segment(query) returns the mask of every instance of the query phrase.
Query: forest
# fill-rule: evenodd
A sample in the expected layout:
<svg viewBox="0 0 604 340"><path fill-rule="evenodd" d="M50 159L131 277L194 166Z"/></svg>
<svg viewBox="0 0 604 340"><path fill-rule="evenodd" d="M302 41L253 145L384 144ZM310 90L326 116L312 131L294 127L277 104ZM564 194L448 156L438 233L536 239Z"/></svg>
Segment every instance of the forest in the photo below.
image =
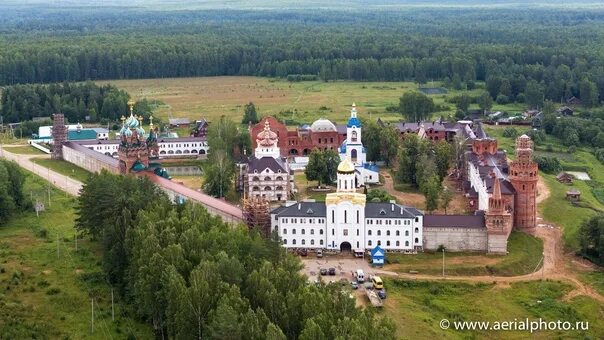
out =
<svg viewBox="0 0 604 340"><path fill-rule="evenodd" d="M604 9L580 10L519 8L489 9L422 8L397 11L373 10L364 12L328 10L319 12L310 10L234 11L215 10L199 11L151 11L130 9L87 11L74 9L68 12L41 9L37 14L9 7L0 16L0 41L3 45L0 55L0 85L90 80L229 75L248 75L290 78L295 81L318 77L326 81L340 79L376 81L414 80L420 83L441 79L455 88L471 89L477 81L484 81L492 98L501 102L526 102L536 108L546 99L558 102L577 96L588 107L597 105L604 96L604 62L602 46L604 42Z"/></svg>
<svg viewBox="0 0 604 340"><path fill-rule="evenodd" d="M355 300L337 284L329 285L309 283L300 273L301 262L282 248L276 236L266 239L256 231L249 231L243 226L234 227L211 215L201 206L188 203L183 205L174 206L163 192L147 179L114 175L104 171L91 177L84 187L78 201L76 226L79 232L98 240L103 250L103 264L107 278L129 304L136 316L152 325L157 338L190 339L196 338L221 339L365 339L372 337L383 339L394 339L394 325L388 317L376 317L372 310L355 308Z"/></svg>

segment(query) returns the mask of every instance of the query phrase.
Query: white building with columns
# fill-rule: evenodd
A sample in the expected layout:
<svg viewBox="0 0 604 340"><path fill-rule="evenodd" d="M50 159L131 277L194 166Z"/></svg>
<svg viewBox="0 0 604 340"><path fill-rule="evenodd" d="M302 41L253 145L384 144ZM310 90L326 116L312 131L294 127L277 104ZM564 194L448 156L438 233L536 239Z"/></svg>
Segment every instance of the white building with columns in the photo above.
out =
<svg viewBox="0 0 604 340"><path fill-rule="evenodd" d="M352 103L351 114L346 126L347 130L346 138L339 148L339 152L341 160L349 159L353 163L355 168L354 177L354 184L356 188L364 185L367 183L379 183L379 169L376 165L367 163L366 150L362 142L362 125L357 116L356 104Z"/></svg>
<svg viewBox="0 0 604 340"><path fill-rule="evenodd" d="M423 239L422 231L423 227L423 213L417 209L397 204L393 201L385 203L366 202L366 195L356 192L357 170L355 165L349 158L345 158L338 167L337 182L337 192L328 194L325 203L311 201L293 202L287 202L284 206L274 209L271 213L271 228L276 230L282 241L284 247L291 248L323 249L336 251L365 250L373 249L377 245L388 251L413 251L422 249Z"/></svg>

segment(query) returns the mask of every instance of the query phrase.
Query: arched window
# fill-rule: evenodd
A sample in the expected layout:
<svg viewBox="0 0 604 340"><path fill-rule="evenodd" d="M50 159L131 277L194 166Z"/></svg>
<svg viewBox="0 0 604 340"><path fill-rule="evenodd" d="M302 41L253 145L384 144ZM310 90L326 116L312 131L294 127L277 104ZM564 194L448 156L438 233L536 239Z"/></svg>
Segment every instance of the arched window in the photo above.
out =
<svg viewBox="0 0 604 340"><path fill-rule="evenodd" d="M266 181L271 181L271 178L268 176L267 176L263 179Z"/></svg>
<svg viewBox="0 0 604 340"><path fill-rule="evenodd" d="M302 245L305 245L305 239L302 239L301 242Z"/></svg>
<svg viewBox="0 0 604 340"><path fill-rule="evenodd" d="M271 191L271 187L269 186L267 186L263 189L266 191Z"/></svg>
<svg viewBox="0 0 604 340"><path fill-rule="evenodd" d="M296 235L294 234L296 234L296 229L292 229L292 234Z"/></svg>
<svg viewBox="0 0 604 340"><path fill-rule="evenodd" d="M416 227L414 231L416 233L420 232L418 231L420 230Z"/></svg>
<svg viewBox="0 0 604 340"><path fill-rule="evenodd" d="M310 242L311 245L314 245L315 241L314 243L314 239L311 239Z"/></svg>
<svg viewBox="0 0 604 340"><path fill-rule="evenodd" d="M281 176L279 176L275 179L278 181L282 181L283 179L283 177Z"/></svg>
<svg viewBox="0 0 604 340"><path fill-rule="evenodd" d="M405 232L405 236L409 236L409 232L407 229Z"/></svg>
<svg viewBox="0 0 604 340"><path fill-rule="evenodd" d="M323 240L321 239L320 241L320 245L323 245Z"/></svg>
<svg viewBox="0 0 604 340"><path fill-rule="evenodd" d="M353 130L351 134L351 142L357 142L357 131L355 130Z"/></svg>
<svg viewBox="0 0 604 340"><path fill-rule="evenodd" d="M415 238L415 243L419 243L419 242L418 238Z"/></svg>
<svg viewBox="0 0 604 340"><path fill-rule="evenodd" d="M409 246L409 242L407 241L405 241L405 247L408 247Z"/></svg>
<svg viewBox="0 0 604 340"><path fill-rule="evenodd" d="M287 234L287 230L285 227L283 230L283 234Z"/></svg>
<svg viewBox="0 0 604 340"><path fill-rule="evenodd" d="M296 243L296 239L293 239L292 242L293 245L297 244Z"/></svg>
<svg viewBox="0 0 604 340"><path fill-rule="evenodd" d="M399 247L400 245L400 241L396 241L396 246Z"/></svg>
<svg viewBox="0 0 604 340"><path fill-rule="evenodd" d="M352 162L356 162L357 160L357 151L356 149L352 149L351 152L351 160Z"/></svg>
<svg viewBox="0 0 604 340"><path fill-rule="evenodd" d="M372 246L372 241L370 240L368 240L368 246Z"/></svg>
<svg viewBox="0 0 604 340"><path fill-rule="evenodd" d="M253 181L259 181L259 177L255 176L253 177Z"/></svg>
<svg viewBox="0 0 604 340"><path fill-rule="evenodd" d="M287 243L287 239L283 239L283 244L286 245Z"/></svg>

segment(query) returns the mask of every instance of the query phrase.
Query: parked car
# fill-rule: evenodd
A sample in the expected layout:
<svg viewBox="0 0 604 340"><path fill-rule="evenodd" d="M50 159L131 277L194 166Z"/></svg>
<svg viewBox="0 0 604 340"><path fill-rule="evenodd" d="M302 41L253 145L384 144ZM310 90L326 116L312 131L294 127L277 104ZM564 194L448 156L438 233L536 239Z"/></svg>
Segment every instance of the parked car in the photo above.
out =
<svg viewBox="0 0 604 340"><path fill-rule="evenodd" d="M318 249L316 254L317 258L322 258L323 256L323 251L320 249Z"/></svg>
<svg viewBox="0 0 604 340"><path fill-rule="evenodd" d="M329 268L329 275L333 276L336 275L336 269L334 268Z"/></svg>
<svg viewBox="0 0 604 340"><path fill-rule="evenodd" d="M305 257L309 254L308 253L307 249L300 249L298 252L299 255Z"/></svg>
<svg viewBox="0 0 604 340"><path fill-rule="evenodd" d="M382 299L386 299L386 291L383 289L382 289L378 291L378 295L380 298L380 299L384 300Z"/></svg>
<svg viewBox="0 0 604 340"><path fill-rule="evenodd" d="M359 286L357 282L355 281L351 281L351 288L355 290L359 288Z"/></svg>
<svg viewBox="0 0 604 340"><path fill-rule="evenodd" d="M328 274L328 273L327 269L323 268L320 268L320 275L324 276Z"/></svg>

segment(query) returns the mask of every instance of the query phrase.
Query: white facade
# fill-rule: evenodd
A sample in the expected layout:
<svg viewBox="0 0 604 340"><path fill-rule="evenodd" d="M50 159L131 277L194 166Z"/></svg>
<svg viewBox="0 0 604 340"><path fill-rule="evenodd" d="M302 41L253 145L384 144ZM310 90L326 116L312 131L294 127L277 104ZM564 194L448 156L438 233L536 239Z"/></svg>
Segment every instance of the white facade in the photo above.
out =
<svg viewBox="0 0 604 340"><path fill-rule="evenodd" d="M388 251L412 251L422 249L423 239L422 231L423 227L423 213L413 208L399 205L393 202L387 203L366 203L366 196L355 191L355 167L349 159L345 159L338 168L337 192L328 194L325 203L311 201L297 202L289 202L284 206L271 211L271 228L276 230L282 241L284 247L291 248L325 249L334 251L365 250L371 249L378 245Z"/></svg>
<svg viewBox="0 0 604 340"><path fill-rule="evenodd" d="M187 137L185 138L167 139L158 141L159 150L159 154L161 158L203 155L207 154L209 148L205 139L193 137ZM117 157L118 153L119 140L109 140L103 141L88 140L84 141L78 141L79 144L88 148L91 150L99 152L109 156Z"/></svg>

